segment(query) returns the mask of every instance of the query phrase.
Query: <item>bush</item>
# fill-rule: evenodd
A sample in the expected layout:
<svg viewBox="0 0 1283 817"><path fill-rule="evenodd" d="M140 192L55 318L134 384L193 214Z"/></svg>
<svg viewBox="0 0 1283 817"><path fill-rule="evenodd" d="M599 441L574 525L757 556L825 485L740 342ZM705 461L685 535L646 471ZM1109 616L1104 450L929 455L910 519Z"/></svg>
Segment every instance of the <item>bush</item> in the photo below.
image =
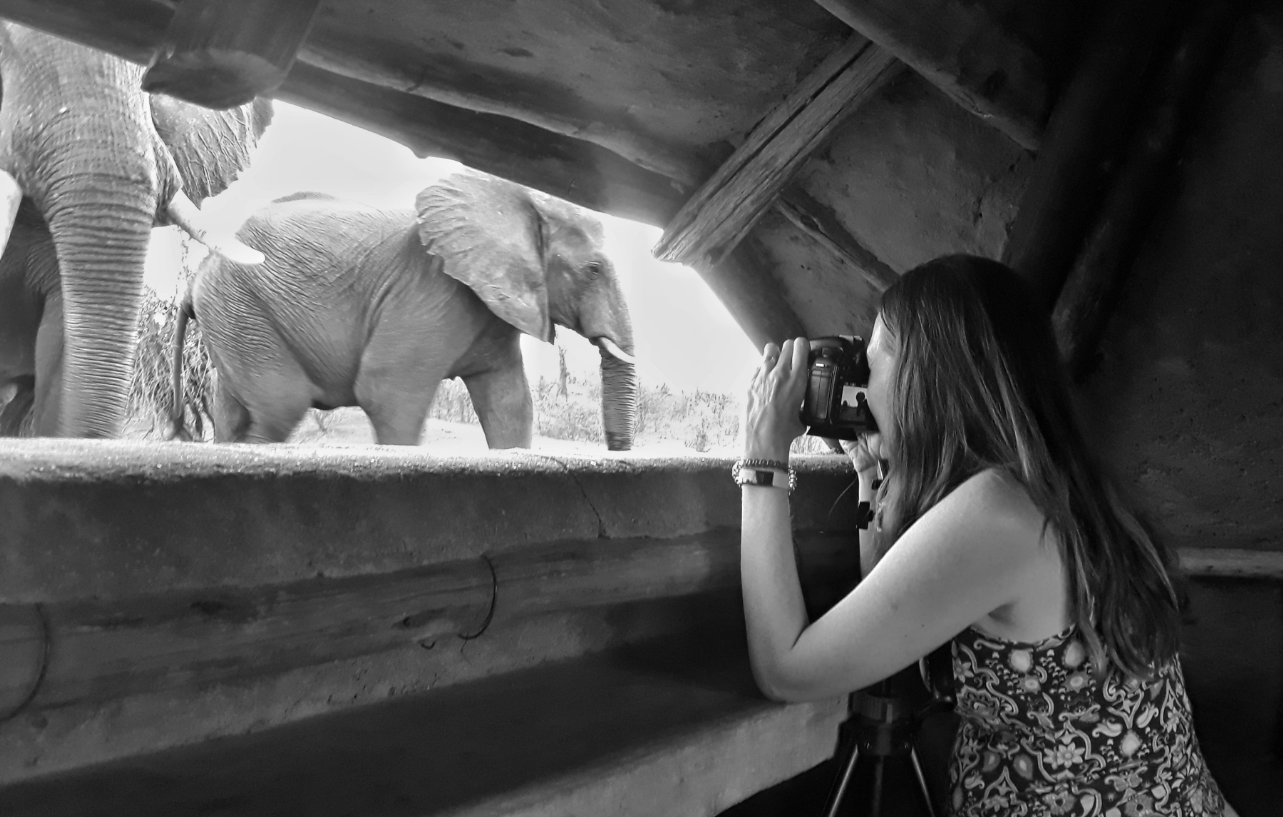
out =
<svg viewBox="0 0 1283 817"><path fill-rule="evenodd" d="M147 290L138 328L138 350L132 379L128 411L131 427L140 428L144 437L162 437L170 425L170 417L174 402L171 377L173 335L178 313L177 305L163 299L151 290ZM183 403L185 424L193 439L202 440L212 438L212 421L211 410L213 368L200 337L199 322L189 322L183 350Z"/></svg>

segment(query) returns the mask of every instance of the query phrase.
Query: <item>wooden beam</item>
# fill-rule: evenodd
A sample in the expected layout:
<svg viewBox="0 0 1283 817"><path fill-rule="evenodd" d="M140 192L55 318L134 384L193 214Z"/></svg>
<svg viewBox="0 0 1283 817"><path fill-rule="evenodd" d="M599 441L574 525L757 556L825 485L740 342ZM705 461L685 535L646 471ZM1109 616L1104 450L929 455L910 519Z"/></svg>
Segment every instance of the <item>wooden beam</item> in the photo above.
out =
<svg viewBox="0 0 1283 817"><path fill-rule="evenodd" d="M326 29L323 15L299 50L296 66L305 63L328 75L355 80L362 87L402 90L454 108L515 120L577 140L596 144L644 169L674 180L674 187L684 199L709 173L705 161L619 124L596 120L586 112L541 110L443 84L433 85L406 77L400 86L394 87L394 77L351 54L342 51L342 33ZM87 6L82 0L0 0L0 16L116 55L146 66L164 43L167 28L174 15L174 3L169 0L112 0L111 4L97 2ZM297 104L318 110L324 98L315 102L300 100ZM662 220L649 222L659 227L666 223Z"/></svg>
<svg viewBox="0 0 1283 817"><path fill-rule="evenodd" d="M330 27L317 27L303 47L299 60L331 73L379 86L401 90L458 108L510 118L556 133L601 145L646 169L676 180L689 193L712 171L705 161L643 132L629 123L609 121L570 92L554 95L543 108L537 105L538 96L529 88L504 87L497 78L483 84L481 89L472 88L459 80L424 74L423 67L389 65L387 61L352 53L342 34ZM527 77L516 80L523 83L540 82ZM449 77L453 72L441 71Z"/></svg>
<svg viewBox="0 0 1283 817"><path fill-rule="evenodd" d="M420 156L437 156L454 159L475 168L536 189L594 210L655 225L665 224L679 208L683 189L671 179L645 169L600 146L497 115L469 111L410 94L332 74L300 61L275 96L348 122L400 142Z"/></svg>
<svg viewBox="0 0 1283 817"><path fill-rule="evenodd" d="M142 65L147 65L163 38L170 20L174 14L173 4L164 0L114 0L110 3L86 3L75 0L0 0L0 18L45 31L60 37L108 52Z"/></svg>
<svg viewBox="0 0 1283 817"><path fill-rule="evenodd" d="M1178 552L1181 569L1193 578L1236 578L1275 581L1283 581L1283 552L1276 551L1221 548L1179 548Z"/></svg>
<svg viewBox="0 0 1283 817"><path fill-rule="evenodd" d="M670 223L653 252L659 259L696 265L707 262L715 265L743 238L804 160L825 140L834 128L866 99L894 72L898 63L888 54L856 34L827 58L751 131L746 140L683 206Z"/></svg>
<svg viewBox="0 0 1283 817"><path fill-rule="evenodd" d="M465 105L450 104L336 73L314 65L306 42L288 77L272 96L371 130L409 147L418 155L441 155L593 209L659 226L666 225L704 173L694 171L703 163L634 139L626 145L636 156L622 155L592 140L623 137L617 130L600 131L582 122L562 123L563 129L588 136L582 139L558 131L556 121L529 123L495 111L478 111ZM167 0L117 0L87 5L79 0L0 0L0 16L146 65L163 41L175 7ZM459 98L459 102L480 104L480 100Z"/></svg>
<svg viewBox="0 0 1283 817"><path fill-rule="evenodd" d="M1095 218L1108 181L1134 125L1137 102L1161 38L1176 16L1168 0L1120 0L1101 4L1103 11L1086 43L1076 72L1055 106L1001 259L1028 280L1048 309L1052 309L1084 237Z"/></svg>
<svg viewBox="0 0 1283 817"><path fill-rule="evenodd" d="M430 648L438 639L482 638L490 625L525 620L534 615L734 591L739 587L738 531L726 531L669 540L648 539L572 541L496 555L492 560L459 560L386 574L295 582L290 584L191 590L125 600L60 602L41 605L0 605L0 718L20 708L44 708L240 680L419 644ZM807 586L834 601L832 588L854 582L856 563L850 558L849 533L806 535L802 577Z"/></svg>
<svg viewBox="0 0 1283 817"><path fill-rule="evenodd" d="M1030 47L1001 29L986 13L982 4L960 0L815 0L826 10L918 72L952 99L985 120L1027 149L1037 150L1051 101L1044 62Z"/></svg>
<svg viewBox="0 0 1283 817"><path fill-rule="evenodd" d="M1159 207L1195 112L1200 104L1238 16L1235 3L1223 1L1198 3L1170 54L1140 117L1140 122L1126 156L1110 187L1097 219L1059 295L1053 318L1057 339L1071 377L1081 381L1092 370L1098 345L1123 289L1148 226Z"/></svg>
<svg viewBox="0 0 1283 817"><path fill-rule="evenodd" d="M166 94L213 109L227 109L248 103L258 96L270 94L284 81L314 21L321 0L185 0L178 7L167 29L165 46L158 50L142 80L142 90Z"/></svg>
<svg viewBox="0 0 1283 817"><path fill-rule="evenodd" d="M16 656L24 657L25 672L10 671L12 684L22 690L36 684L28 705L40 708L277 673L293 668L359 656L452 635L471 635L483 629L492 609L494 575L481 559L442 564L390 575L304 581L286 585L189 591L118 601L83 601L41 605L37 622L28 624L25 642L14 633L19 617L11 605L1 619L10 621L8 643L0 641L0 663L17 665ZM0 699L16 697L13 689L0 689Z"/></svg>
<svg viewBox="0 0 1283 817"><path fill-rule="evenodd" d="M876 291L881 292L897 281L899 274L847 231L830 208L819 202L799 187L795 186L783 192L774 205L776 210L802 231L831 253L857 270Z"/></svg>

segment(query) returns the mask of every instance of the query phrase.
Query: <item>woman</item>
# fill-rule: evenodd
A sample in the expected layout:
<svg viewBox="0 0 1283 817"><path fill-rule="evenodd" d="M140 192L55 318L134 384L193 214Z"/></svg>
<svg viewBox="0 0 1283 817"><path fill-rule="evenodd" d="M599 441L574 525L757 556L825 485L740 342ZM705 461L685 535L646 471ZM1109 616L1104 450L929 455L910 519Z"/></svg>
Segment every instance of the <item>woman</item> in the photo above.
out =
<svg viewBox="0 0 1283 817"><path fill-rule="evenodd" d="M803 429L797 414L805 389L809 345L804 337L768 346L749 389L745 427L745 467L777 472L771 487L742 480L742 579L751 658L758 683L767 696L786 701L823 699L859 690L910 665L951 640L958 710L962 723L951 761L951 810L957 814L1046 815L1233 815L1205 766L1193 729L1179 661L1179 619L1168 554L1102 478L1080 435L1049 321L1017 275L997 262L969 256L947 256L913 269L885 292L868 347L868 403L879 431L844 446L856 469L860 500L871 503L873 522L859 536L865 579L815 623L807 620L792 550L786 479L789 444ZM878 484L879 462L890 465Z"/></svg>

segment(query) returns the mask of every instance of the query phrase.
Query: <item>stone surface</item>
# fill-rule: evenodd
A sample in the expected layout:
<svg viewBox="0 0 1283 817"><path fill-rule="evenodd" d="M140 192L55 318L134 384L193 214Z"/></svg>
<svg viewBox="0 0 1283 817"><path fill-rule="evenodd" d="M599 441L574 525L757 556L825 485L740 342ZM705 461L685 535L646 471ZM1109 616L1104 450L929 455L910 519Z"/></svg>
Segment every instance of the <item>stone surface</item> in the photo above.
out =
<svg viewBox="0 0 1283 817"><path fill-rule="evenodd" d="M141 673L137 683L119 675L100 691L52 708L34 703L0 726L0 782L12 782L275 728L398 698L439 692L649 639L678 637L699 625L743 651L744 639L737 580L739 489L730 481L728 458L519 452L440 457L421 449L264 446L32 440L0 442L0 506L8 523L0 532L0 608L15 614L0 625L30 631L4 654L31 659L38 617L16 615L38 603L51 622L51 678L94 677L64 663L71 652L58 646L75 610L145 610L149 599L197 598L254 599L255 589L302 581L374 581L428 565L489 560L497 577L494 615L479 637L407 638L366 655L300 664L298 652L257 669L228 667L203 681ZM831 544L852 531L853 510L837 499L850 482L849 466L841 456L800 457L800 490L793 503L805 576L850 575ZM191 624L163 625L162 646L186 631L198 651L203 627L221 627L215 617L193 616ZM220 644L237 643L258 630L229 620L216 634ZM548 593L559 587L556 603L542 604L538 587L539 570L550 570ZM819 581L810 591L814 605L832 603L835 589ZM105 634L129 639L130 621L121 618ZM96 624L76 637L91 656ZM14 698L26 688L19 678L9 683ZM605 573L596 577L594 547ZM264 649L276 649L264 628Z"/></svg>
<svg viewBox="0 0 1283 817"><path fill-rule="evenodd" d="M1103 343L1099 367L1089 380L1084 402L1112 463L1151 505L1178 544L1190 546L1283 549L1283 424L1279 421L1283 400L1283 234L1277 214L1283 210L1283 162L1279 161L1283 129L1283 13L1274 7L1244 18L1234 35L1171 180L1170 194L1156 216Z"/></svg>
<svg viewBox="0 0 1283 817"><path fill-rule="evenodd" d="M143 817L147 815L228 814L249 817L296 813L319 817L359 814L375 817L419 817L423 815L713 815L757 790L814 766L832 753L844 707L840 700L789 706L768 703L756 691L742 653L719 644L678 641L653 642L633 649L543 666L430 695L411 697L236 738L110 764L72 776L57 776L0 789L0 812L9 817Z"/></svg>

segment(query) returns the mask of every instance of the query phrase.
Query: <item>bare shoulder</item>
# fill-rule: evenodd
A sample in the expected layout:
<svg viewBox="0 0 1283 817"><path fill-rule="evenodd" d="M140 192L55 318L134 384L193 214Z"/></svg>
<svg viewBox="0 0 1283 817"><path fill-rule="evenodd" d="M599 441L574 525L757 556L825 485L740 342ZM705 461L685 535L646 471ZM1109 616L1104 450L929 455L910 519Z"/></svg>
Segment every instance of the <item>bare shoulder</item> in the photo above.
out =
<svg viewBox="0 0 1283 817"><path fill-rule="evenodd" d="M1015 540L1036 543L1043 538L1046 517L1033 501L1022 484L1008 473L992 468L980 472L967 479L945 498L941 504L948 503L959 521L970 526L978 526L995 534L1002 534Z"/></svg>

